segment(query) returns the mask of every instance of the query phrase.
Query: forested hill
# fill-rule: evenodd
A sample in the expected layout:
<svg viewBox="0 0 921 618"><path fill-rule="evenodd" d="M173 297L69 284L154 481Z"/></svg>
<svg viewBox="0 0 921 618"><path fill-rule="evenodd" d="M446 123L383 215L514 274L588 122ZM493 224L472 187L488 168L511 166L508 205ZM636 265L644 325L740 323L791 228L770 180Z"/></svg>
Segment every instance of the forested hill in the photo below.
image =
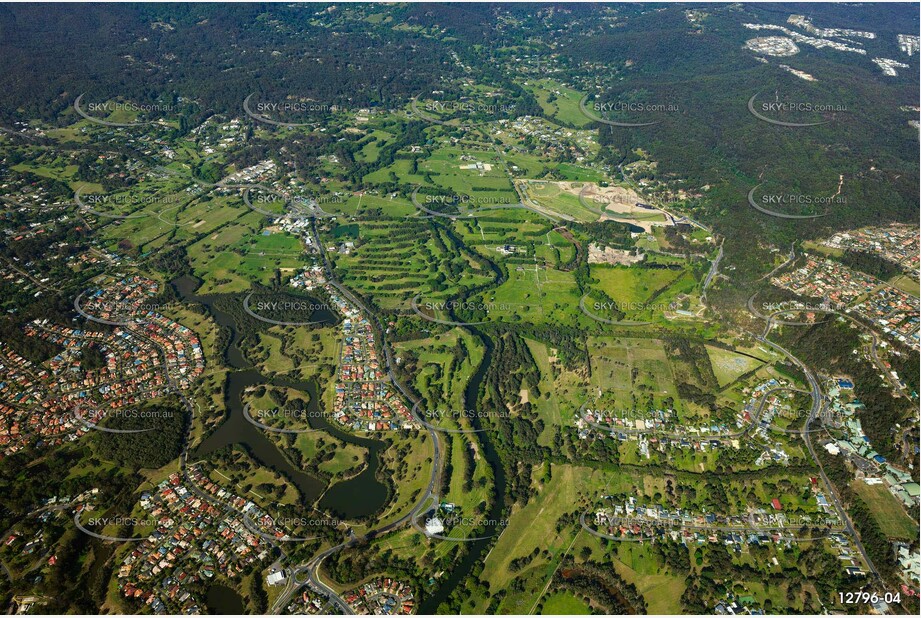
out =
<svg viewBox="0 0 921 618"><path fill-rule="evenodd" d="M608 99L674 104L678 112L658 115L656 124L634 129L594 124L604 159L616 176L616 167L646 156L657 164L648 176L700 197L682 207L726 238L727 260L749 281L770 269L771 250L836 230L895 221L918 221L918 129L910 125L919 99L919 53L909 56L898 48L897 35L918 33L918 5L687 4L675 5L449 3L384 5L206 4L59 5L0 5L0 115L3 121L38 119L61 124L74 120L71 105L80 92L99 102L118 97L138 103L182 99L183 127L190 127L214 112L240 116L243 99L252 92L278 100L290 95L353 107L404 107L413 96L439 89L452 94L460 83L504 91L515 102L513 116L544 114L525 83L549 75L577 91ZM815 47L801 41L795 56L760 56L745 47L755 37L781 36L797 11L818 27L868 30L875 38L851 37L847 44L866 53ZM844 200L815 219L780 219L760 214L749 206L746 195L757 184L776 194L832 195L840 184ZM831 105L843 110L807 115L826 124L792 129L758 121L745 105L753 95L784 101ZM879 56L908 65L890 77L871 61ZM746 24L766 26L766 30L751 30Z"/></svg>
<svg viewBox="0 0 921 618"><path fill-rule="evenodd" d="M348 30L335 32L316 21L316 13L324 13L324 5L184 4L138 4L126 5L0 5L0 107L8 117L16 111L21 117L54 120L84 91L97 101L117 96L140 103L150 103L161 97L183 96L198 101L204 113L211 111L240 114L242 100L251 93L302 93L329 104L370 105L401 102L436 84L452 71L449 50L435 40L414 32L357 23Z"/></svg>

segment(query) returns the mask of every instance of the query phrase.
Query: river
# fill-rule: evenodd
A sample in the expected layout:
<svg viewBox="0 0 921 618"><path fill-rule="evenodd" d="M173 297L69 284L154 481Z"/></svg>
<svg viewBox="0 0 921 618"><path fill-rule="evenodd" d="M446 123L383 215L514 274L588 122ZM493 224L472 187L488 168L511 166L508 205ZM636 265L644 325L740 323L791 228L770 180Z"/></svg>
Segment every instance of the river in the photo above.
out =
<svg viewBox="0 0 921 618"><path fill-rule="evenodd" d="M454 567L433 593L421 602L418 614L435 614L439 607L463 581L480 558L484 550L496 540L494 535L499 533L496 522L502 519L506 489L506 476L498 454L488 438L488 431L468 435L478 440L478 447L492 469L494 478L493 501L485 517L491 524L479 535L487 537L467 544L468 551ZM493 347L492 341L473 327L469 327L484 345L484 353L481 363L466 387L464 395L465 409L476 409L480 388L492 359ZM481 429L481 420L473 417L471 421L475 429Z"/></svg>
<svg viewBox="0 0 921 618"><path fill-rule="evenodd" d="M321 403L320 390L315 381L298 381L263 376L247 359L239 345L243 337L234 316L222 310L215 303L222 295L195 295L200 282L193 277L183 276L173 281L172 285L184 301L202 304L219 325L230 328L232 335L224 353L224 362L234 370L228 372L225 388L225 403L228 413L224 422L201 442L190 457L190 461L194 461L229 445L242 444L258 463L281 474L298 488L304 505L312 507L319 500L318 508L342 519L354 519L368 517L384 508L389 500L389 488L377 479L381 454L387 446L383 441L352 435L337 427L319 412ZM308 396L309 426L323 431L339 440L365 448L369 452L367 465L360 473L348 479L337 482L328 488L325 481L294 466L274 442L265 435L265 431L247 421L243 413L243 394L247 388L261 385L292 388ZM326 323L335 323L335 314L318 316Z"/></svg>

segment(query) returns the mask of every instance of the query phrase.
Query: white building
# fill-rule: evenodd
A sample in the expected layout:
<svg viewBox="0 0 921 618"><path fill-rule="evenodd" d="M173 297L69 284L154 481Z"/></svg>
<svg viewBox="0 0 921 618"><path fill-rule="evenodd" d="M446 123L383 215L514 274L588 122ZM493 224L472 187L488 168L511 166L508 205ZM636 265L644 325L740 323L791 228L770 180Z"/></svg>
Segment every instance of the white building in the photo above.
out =
<svg viewBox="0 0 921 618"><path fill-rule="evenodd" d="M444 532L444 527L442 521L437 517L433 517L426 521L426 527L425 525L426 534L430 536L435 534L439 534Z"/></svg>
<svg viewBox="0 0 921 618"><path fill-rule="evenodd" d="M284 570L277 570L279 571L274 571L269 574L266 579L268 585L273 586L278 585L285 581L286 577Z"/></svg>

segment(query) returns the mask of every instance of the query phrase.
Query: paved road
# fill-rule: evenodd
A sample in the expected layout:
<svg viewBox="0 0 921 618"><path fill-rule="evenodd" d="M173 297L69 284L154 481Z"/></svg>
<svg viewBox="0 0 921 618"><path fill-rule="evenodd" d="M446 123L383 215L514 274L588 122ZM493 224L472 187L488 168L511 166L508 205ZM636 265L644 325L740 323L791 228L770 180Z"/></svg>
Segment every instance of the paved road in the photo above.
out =
<svg viewBox="0 0 921 618"><path fill-rule="evenodd" d="M715 532L764 533L775 531L800 530L804 527L802 524L794 526L745 526L694 524L679 523L680 529L701 530ZM590 527L585 520L589 513L581 513L580 518L580 523L585 530L598 537L618 541L640 541L653 539L652 535L637 537L622 537L603 533ZM794 538L793 541L811 541L838 532L846 532L845 526L840 528L829 528L828 533L820 537L808 537ZM610 517L609 521L614 524L623 523L644 523L635 519L615 517ZM675 523L667 520L656 521L651 519L647 524L662 527L675 526Z"/></svg>
<svg viewBox="0 0 921 618"><path fill-rule="evenodd" d="M585 423L598 429L605 431L622 433L626 435L636 435L645 434L659 436L674 439L685 439L706 440L715 439L722 440L738 438L743 436L759 422L766 404L770 395L779 391L791 391L807 393L812 392L790 387L776 387L765 392L754 415L749 423L736 432L705 435L688 433L674 433L645 429L635 429L613 427L582 419Z"/></svg>
<svg viewBox="0 0 921 618"><path fill-rule="evenodd" d="M790 264L796 259L795 246L791 243L791 248L786 261L758 279L757 281L761 281L770 277L779 271L785 268Z"/></svg>
<svg viewBox="0 0 921 618"><path fill-rule="evenodd" d="M717 275L720 262L723 258L723 242L721 242L717 256L713 261L702 286L701 302L706 305L706 293L709 286L712 282L713 278Z"/></svg>
<svg viewBox="0 0 921 618"><path fill-rule="evenodd" d="M774 325L773 314L767 317L764 333L756 338L763 343L770 346L779 351L802 370L808 381L812 392L813 403L808 416L804 424L801 435L812 457L819 469L820 475L835 508L841 520L845 525L845 530L851 537L869 570L877 580L881 579L878 571L866 551L843 505L840 497L835 487L827 476L821 462L817 456L812 441L812 432L808 430L824 406L824 396L815 375L809 367L785 348L771 341L767 337ZM752 308L753 295L749 300L749 307ZM757 317L764 318L765 316L752 312Z"/></svg>
<svg viewBox="0 0 921 618"><path fill-rule="evenodd" d="M691 225L708 232L713 233L711 228L685 215L677 215L671 212L660 204L652 203L654 207L670 217L672 221L677 223L685 221ZM632 179L627 176L623 169L623 165L618 163L618 169L625 183L631 186L638 194L642 195L642 188L635 184Z"/></svg>
<svg viewBox="0 0 921 618"><path fill-rule="evenodd" d="M400 528L405 525L413 522L433 499L437 504L436 487L442 464L443 449L440 435L431 428L426 428L433 445L433 463L429 481L418 502L408 513L393 522L373 530L360 537L355 537L325 550L306 563L294 568L285 590L279 597L271 609L271 613L278 613L286 607L290 598L303 582L297 578L302 575L306 575L306 582L322 593L345 614L353 613L347 603L329 586L322 581L319 571L323 561L331 555L346 548L353 547L372 538ZM321 243L315 220L311 227L311 232L324 263L328 282L377 325L389 380L412 405L411 409L415 408L415 401L412 395L397 379L393 370L394 363L390 349L385 340L385 330L378 319L354 294L335 279L331 265Z"/></svg>
<svg viewBox="0 0 921 618"><path fill-rule="evenodd" d="M892 388L900 395L910 399L910 395L906 389L894 380L878 355L879 336L871 327L852 316L846 313L832 309L812 309L812 313L822 313L837 316L848 320L853 324L865 330L871 337L871 359ZM796 309L780 310L765 316L754 307L755 292L748 300L748 309L754 316L768 321L774 325L809 326L813 324L809 322L800 322L780 320L775 316L796 312Z"/></svg>

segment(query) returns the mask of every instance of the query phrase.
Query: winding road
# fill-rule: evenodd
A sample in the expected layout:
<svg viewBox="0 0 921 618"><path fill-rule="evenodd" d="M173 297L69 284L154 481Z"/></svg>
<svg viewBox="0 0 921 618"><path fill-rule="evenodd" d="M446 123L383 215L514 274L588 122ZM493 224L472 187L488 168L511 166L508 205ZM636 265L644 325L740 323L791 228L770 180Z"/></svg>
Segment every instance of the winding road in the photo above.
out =
<svg viewBox="0 0 921 618"><path fill-rule="evenodd" d="M324 559L344 549L356 546L375 537L400 528L407 524L412 524L434 499L437 505L438 498L435 490L442 466L443 448L440 435L430 427L425 427L433 444L433 461L429 481L419 500L410 511L395 521L370 531L360 537L354 536L347 541L328 548L305 563L294 568L285 589L271 609L271 613L280 613L287 605L291 597L302 584L308 583L318 591L322 593L345 614L353 614L352 610L341 596L321 579L319 571ZM320 250L326 272L328 282L375 324L380 335L381 348L383 352L387 373L391 382L404 398L412 403L414 410L417 403L412 395L400 382L394 374L392 353L384 338L385 331L377 317L350 291L335 279L331 265L321 243L315 219L310 229L316 245ZM306 575L306 580L298 579L301 575Z"/></svg>
<svg viewBox="0 0 921 618"><path fill-rule="evenodd" d="M877 581L881 580L879 573L866 551L857 533L849 516L843 506L840 496L828 477L814 449L810 427L824 406L824 396L818 381L811 369L788 350L780 345L771 341L767 338L775 323L773 318L774 314L767 316L754 312L755 317L766 320L765 330L762 335L755 337L761 342L780 352L801 369L810 385L813 401L811 409L800 434L803 439L810 454L819 469L820 475L839 517L844 524L845 532L850 536L861 555L869 571L873 574ZM755 295L751 296L748 303L751 310Z"/></svg>

